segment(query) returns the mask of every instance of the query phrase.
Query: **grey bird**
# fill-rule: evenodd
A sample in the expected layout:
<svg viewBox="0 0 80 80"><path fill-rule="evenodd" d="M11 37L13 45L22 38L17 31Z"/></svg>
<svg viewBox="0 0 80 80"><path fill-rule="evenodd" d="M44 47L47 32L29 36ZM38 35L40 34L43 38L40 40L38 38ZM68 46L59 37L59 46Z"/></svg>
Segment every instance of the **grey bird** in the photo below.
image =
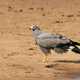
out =
<svg viewBox="0 0 80 80"><path fill-rule="evenodd" d="M53 34L45 32L40 29L38 25L32 25L30 29L32 30L32 33L36 43L42 51L44 54L45 55L44 62L47 62L48 58L48 54L52 53L51 52L51 50L53 50L57 53L65 53L70 50L76 53L80 54L80 48L79 50L80 43L73 41L70 39L69 39L66 37L62 35L58 34Z"/></svg>

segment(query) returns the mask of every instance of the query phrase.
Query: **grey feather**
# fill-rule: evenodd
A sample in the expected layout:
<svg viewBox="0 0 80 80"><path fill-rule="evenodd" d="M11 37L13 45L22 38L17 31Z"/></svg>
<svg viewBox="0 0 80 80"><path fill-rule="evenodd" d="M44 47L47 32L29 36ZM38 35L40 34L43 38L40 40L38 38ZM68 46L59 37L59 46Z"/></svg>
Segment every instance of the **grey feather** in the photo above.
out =
<svg viewBox="0 0 80 80"><path fill-rule="evenodd" d="M55 47L59 44L66 44L70 42L70 40L63 36L61 38L61 35L58 35L52 34L43 33L41 34L37 37L37 42L40 46L47 47L47 46L50 47Z"/></svg>

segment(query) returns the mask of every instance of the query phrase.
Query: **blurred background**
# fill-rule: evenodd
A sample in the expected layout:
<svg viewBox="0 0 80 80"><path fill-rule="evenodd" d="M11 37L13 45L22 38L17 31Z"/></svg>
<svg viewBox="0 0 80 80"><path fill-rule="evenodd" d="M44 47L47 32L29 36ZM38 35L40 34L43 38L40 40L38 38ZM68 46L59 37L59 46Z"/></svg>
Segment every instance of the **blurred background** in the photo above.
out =
<svg viewBox="0 0 80 80"><path fill-rule="evenodd" d="M43 55L42 53L37 47L34 43L34 39L33 39L31 31L30 32L29 28L32 24L36 24L40 26L41 29L47 32L61 34L67 36L67 37L72 39L72 40L80 42L80 0L0 0L0 80L47 80L80 80L80 55L75 53L69 52L65 54L56 54L55 52L51 52L54 53L50 56L49 57L49 63L47 67L46 66L42 61L43 57Z"/></svg>

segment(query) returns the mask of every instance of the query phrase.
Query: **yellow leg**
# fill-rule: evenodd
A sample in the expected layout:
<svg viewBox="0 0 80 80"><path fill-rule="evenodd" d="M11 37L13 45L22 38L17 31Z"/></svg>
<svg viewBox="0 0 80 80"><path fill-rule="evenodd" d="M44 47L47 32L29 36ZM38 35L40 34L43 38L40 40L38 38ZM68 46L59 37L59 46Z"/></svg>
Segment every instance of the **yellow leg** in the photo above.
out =
<svg viewBox="0 0 80 80"><path fill-rule="evenodd" d="M49 62L48 61L48 55L45 55L43 61L45 63Z"/></svg>

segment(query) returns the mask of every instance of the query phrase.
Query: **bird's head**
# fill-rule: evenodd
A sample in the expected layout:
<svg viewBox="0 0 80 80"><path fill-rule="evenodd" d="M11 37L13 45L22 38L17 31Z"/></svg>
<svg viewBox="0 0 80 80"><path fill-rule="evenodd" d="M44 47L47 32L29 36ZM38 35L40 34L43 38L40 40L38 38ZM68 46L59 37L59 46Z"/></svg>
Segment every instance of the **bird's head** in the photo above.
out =
<svg viewBox="0 0 80 80"><path fill-rule="evenodd" d="M34 25L34 23L30 28L30 30L35 31L36 30L40 30L39 26L38 25Z"/></svg>

